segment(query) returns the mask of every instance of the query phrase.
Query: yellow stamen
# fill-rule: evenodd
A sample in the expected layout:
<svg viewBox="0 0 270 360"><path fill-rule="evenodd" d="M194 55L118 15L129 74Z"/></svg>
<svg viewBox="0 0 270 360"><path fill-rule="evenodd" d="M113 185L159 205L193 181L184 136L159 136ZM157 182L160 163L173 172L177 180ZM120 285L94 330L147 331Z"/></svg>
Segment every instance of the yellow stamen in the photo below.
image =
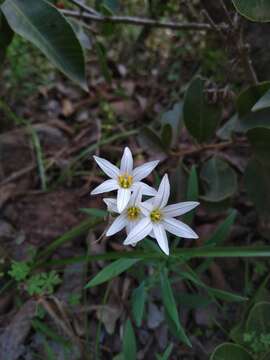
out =
<svg viewBox="0 0 270 360"><path fill-rule="evenodd" d="M125 189L130 188L133 182L133 178L132 176L127 174L123 174L118 177L118 182L120 186L121 187Z"/></svg>
<svg viewBox="0 0 270 360"><path fill-rule="evenodd" d="M153 210L150 214L150 218L152 222L159 222L162 218L162 214L160 210L158 209Z"/></svg>
<svg viewBox="0 0 270 360"><path fill-rule="evenodd" d="M129 219L131 221L137 220L140 214L140 209L137 207L134 206L127 209L128 220Z"/></svg>

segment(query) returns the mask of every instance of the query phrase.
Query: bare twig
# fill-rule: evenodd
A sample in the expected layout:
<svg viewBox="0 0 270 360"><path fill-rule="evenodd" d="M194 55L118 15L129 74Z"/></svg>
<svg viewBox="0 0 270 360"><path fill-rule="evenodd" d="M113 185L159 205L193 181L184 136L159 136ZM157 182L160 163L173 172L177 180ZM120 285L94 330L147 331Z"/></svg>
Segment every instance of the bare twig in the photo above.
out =
<svg viewBox="0 0 270 360"><path fill-rule="evenodd" d="M78 18L82 18L82 19L96 22L109 23L120 23L133 25L140 26L146 26L164 28L169 28L173 30L194 30L199 31L204 30L209 31L213 30L209 24L201 23L181 23L170 21L161 21L152 19L136 17L128 16L103 16L105 15L98 16L85 12L82 13L70 10L63 10L61 11L64 15Z"/></svg>
<svg viewBox="0 0 270 360"><path fill-rule="evenodd" d="M232 145L234 143L231 141L226 141L228 142L224 142L215 144L210 144L202 145L197 147L193 147L191 148L178 151L177 152L173 151L169 154L172 156L182 157L183 156L192 155L196 153L198 153L209 150L221 150L227 147Z"/></svg>
<svg viewBox="0 0 270 360"><path fill-rule="evenodd" d="M92 14L96 16L100 16L100 13L99 13L94 9L86 5L78 0L68 0L75 5L80 9L90 14Z"/></svg>

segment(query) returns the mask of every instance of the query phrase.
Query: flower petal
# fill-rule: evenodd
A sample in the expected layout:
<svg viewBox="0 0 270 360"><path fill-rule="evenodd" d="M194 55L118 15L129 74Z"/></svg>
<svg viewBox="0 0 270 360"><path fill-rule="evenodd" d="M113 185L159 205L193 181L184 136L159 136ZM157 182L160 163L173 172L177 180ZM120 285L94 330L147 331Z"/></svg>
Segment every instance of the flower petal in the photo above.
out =
<svg viewBox="0 0 270 360"><path fill-rule="evenodd" d="M152 224L150 221L150 219L146 217L139 221L139 222L131 231L128 235L124 242L124 245L128 245L136 243L144 238L151 232L152 228Z"/></svg>
<svg viewBox="0 0 270 360"><path fill-rule="evenodd" d="M119 188L119 186L116 180L112 179L108 179L110 180L107 180L102 183L93 190L92 189L91 195L95 195L98 194L115 190Z"/></svg>
<svg viewBox="0 0 270 360"><path fill-rule="evenodd" d="M115 219L109 228L106 233L106 236L111 236L120 231L126 226L127 222L127 220L125 214L122 213Z"/></svg>
<svg viewBox="0 0 270 360"><path fill-rule="evenodd" d="M107 210L110 212L118 213L117 204L117 200L113 198L104 198L103 200L107 206Z"/></svg>
<svg viewBox="0 0 270 360"><path fill-rule="evenodd" d="M153 196L155 196L157 193L157 191L152 187L142 182L135 182L132 187L132 189L134 192L137 187L141 187L141 189L142 195Z"/></svg>
<svg viewBox="0 0 270 360"><path fill-rule="evenodd" d="M162 179L157 193L153 200L154 207L157 208L163 208L167 203L169 198L170 192L170 186L167 173L165 174Z"/></svg>
<svg viewBox="0 0 270 360"><path fill-rule="evenodd" d="M121 174L129 174L131 175L133 167L133 159L132 154L129 148L127 147L125 147L123 155L121 160L120 169Z"/></svg>
<svg viewBox="0 0 270 360"><path fill-rule="evenodd" d="M194 239L198 238L198 236L189 226L178 220L171 218L165 218L162 222L163 225L166 230L175 235L180 237L187 238L194 238Z"/></svg>
<svg viewBox="0 0 270 360"><path fill-rule="evenodd" d="M137 225L141 219L140 217L140 219L131 221L127 221L126 229L127 235L132 231L135 226L137 226Z"/></svg>
<svg viewBox="0 0 270 360"><path fill-rule="evenodd" d="M162 250L166 255L169 255L169 249L167 236L164 227L160 222L159 224L155 224L153 225L153 229L154 235L158 243L158 244Z"/></svg>
<svg viewBox="0 0 270 360"><path fill-rule="evenodd" d="M136 182L141 180L149 175L154 169L158 164L160 162L157 160L158 161L154 161L148 162L140 166L136 167L133 171L133 178Z"/></svg>
<svg viewBox="0 0 270 360"><path fill-rule="evenodd" d="M124 210L128 203L130 199L131 195L131 190L129 189L119 188L117 194L117 208L119 213L120 213Z"/></svg>
<svg viewBox="0 0 270 360"><path fill-rule="evenodd" d="M111 178L116 180L120 172L118 168L107 160L106 159L95 156L94 155L94 160L96 161L98 165L105 173L107 175Z"/></svg>
<svg viewBox="0 0 270 360"><path fill-rule="evenodd" d="M195 202L190 201L186 202L183 202L170 205L166 206L163 210L164 215L167 217L174 217L179 216L186 213L190 211L199 205L199 202Z"/></svg>
<svg viewBox="0 0 270 360"><path fill-rule="evenodd" d="M130 200L129 202L131 206L133 206L137 204L141 203L142 195L142 187L140 186L136 186L132 188L134 189L134 190L131 195Z"/></svg>
<svg viewBox="0 0 270 360"><path fill-rule="evenodd" d="M144 216L148 216L153 209L153 204L148 199L147 201L140 203L139 208L140 206L140 209Z"/></svg>

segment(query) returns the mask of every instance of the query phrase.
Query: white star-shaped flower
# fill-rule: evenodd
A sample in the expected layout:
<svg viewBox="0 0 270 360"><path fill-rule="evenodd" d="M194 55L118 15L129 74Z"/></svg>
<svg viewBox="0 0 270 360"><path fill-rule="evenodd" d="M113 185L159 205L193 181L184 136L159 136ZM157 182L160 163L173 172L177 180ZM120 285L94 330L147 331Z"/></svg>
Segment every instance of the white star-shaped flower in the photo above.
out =
<svg viewBox="0 0 270 360"><path fill-rule="evenodd" d="M149 175L157 165L159 161L152 161L144 164L133 169L133 158L130 149L126 147L123 154L120 165L120 169L105 159L95 156L93 157L99 166L111 179L105 181L94 189L91 193L91 195L94 195L115 190L117 190L117 208L120 214L127 205L131 197L131 193L135 190L137 186L141 186L142 194L152 196L156 194L156 190L145 183L141 182L141 180Z"/></svg>
<svg viewBox="0 0 270 360"><path fill-rule="evenodd" d="M119 216L117 216L111 225L106 232L106 236L111 236L122 230L124 228L126 228L127 234L136 226L141 219L142 219L143 215L142 211L140 207L142 203L141 201L142 197L142 191L139 185L132 194L128 203L126 207ZM117 200L112 198L105 198L104 201L107 206L109 212L119 213L117 206Z"/></svg>
<svg viewBox="0 0 270 360"><path fill-rule="evenodd" d="M174 218L179 216L195 208L200 203L196 202L185 202L169 205L167 205L170 193L170 186L167 174L165 174L161 182L157 193L155 197L142 203L140 208L144 216L134 228L129 233L123 244L126 245L130 245L136 243L149 235L156 239L160 247L166 255L169 255L169 249L166 231L167 231L177 236L187 238L198 238L198 236L189 226Z"/></svg>

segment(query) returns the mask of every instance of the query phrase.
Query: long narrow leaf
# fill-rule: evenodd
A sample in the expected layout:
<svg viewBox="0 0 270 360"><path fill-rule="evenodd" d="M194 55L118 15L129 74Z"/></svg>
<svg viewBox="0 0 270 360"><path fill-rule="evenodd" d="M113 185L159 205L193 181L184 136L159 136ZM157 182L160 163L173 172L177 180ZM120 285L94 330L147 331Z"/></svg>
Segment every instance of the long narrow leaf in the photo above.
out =
<svg viewBox="0 0 270 360"><path fill-rule="evenodd" d="M180 322L177 308L172 289L166 272L163 270L160 275L161 290L162 298L163 303L168 316L173 323L177 330L177 332L182 341L189 346L191 346L190 340L188 338Z"/></svg>
<svg viewBox="0 0 270 360"><path fill-rule="evenodd" d="M140 260L138 259L129 259L123 258L117 260L104 268L90 281L89 281L85 287L86 288L90 288L101 284L110 280L115 277L119 275L131 267Z"/></svg>

